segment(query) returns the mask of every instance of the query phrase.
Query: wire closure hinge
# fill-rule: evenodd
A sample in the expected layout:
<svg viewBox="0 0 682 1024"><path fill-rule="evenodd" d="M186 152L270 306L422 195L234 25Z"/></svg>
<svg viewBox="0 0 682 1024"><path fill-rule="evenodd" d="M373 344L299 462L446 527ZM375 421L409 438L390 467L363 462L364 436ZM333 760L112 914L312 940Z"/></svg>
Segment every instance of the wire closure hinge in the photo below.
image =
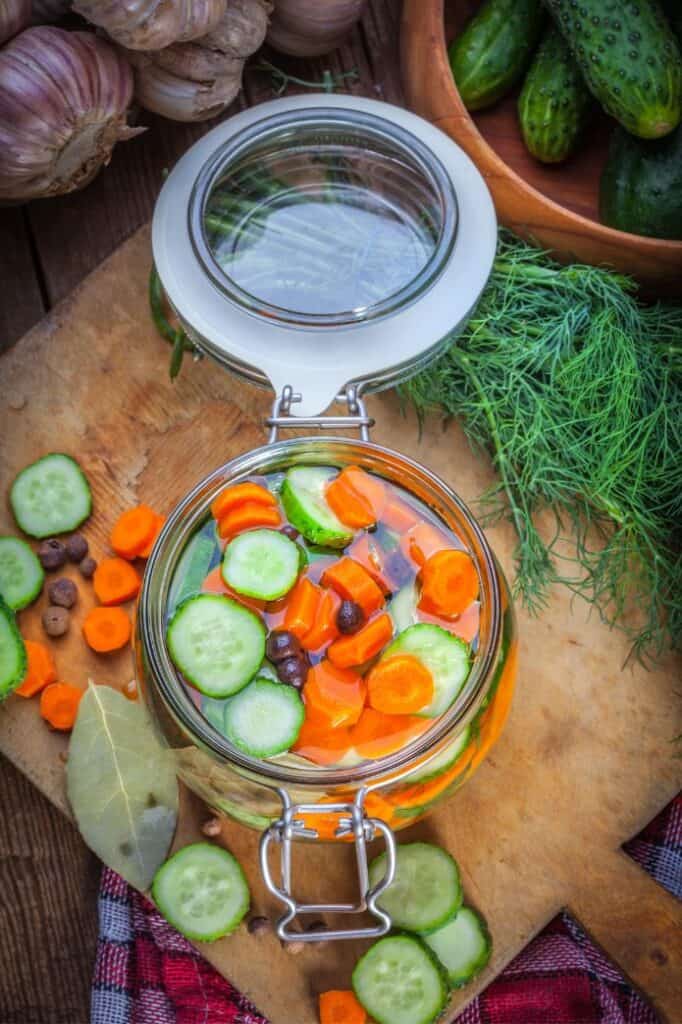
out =
<svg viewBox="0 0 682 1024"><path fill-rule="evenodd" d="M286 790L279 790L284 809L281 817L263 833L260 843L260 860L262 874L268 889L287 909L277 924L277 933L282 942L320 942L337 940L380 937L388 932L391 926L391 917L377 905L376 900L394 879L396 854L395 838L389 826L379 819L367 817L363 804L365 791L361 789L354 803L292 804ZM301 815L338 814L340 820L335 835L340 839L350 835L354 836L360 896L358 903L307 904L298 902L292 894L291 883L292 856L291 843L297 839L320 840L316 829L305 826ZM298 915L327 913L358 914L368 911L377 921L377 925L358 928L317 930L309 932L289 927ZM383 835L386 848L386 872L378 884L370 888L366 846L379 832ZM280 885L275 882L270 871L269 851L272 842L280 846Z"/></svg>
<svg viewBox="0 0 682 1024"><path fill-rule="evenodd" d="M279 429L313 428L328 429L358 429L362 440L369 441L369 430L374 424L374 419L368 416L364 402L356 385L350 385L336 396L336 401L347 405L348 414L341 416L328 416L298 417L291 414L291 406L302 401L302 395L294 392L290 385L286 385L281 394L274 400L271 416L266 419L266 425L270 428L269 443L273 443L279 439Z"/></svg>

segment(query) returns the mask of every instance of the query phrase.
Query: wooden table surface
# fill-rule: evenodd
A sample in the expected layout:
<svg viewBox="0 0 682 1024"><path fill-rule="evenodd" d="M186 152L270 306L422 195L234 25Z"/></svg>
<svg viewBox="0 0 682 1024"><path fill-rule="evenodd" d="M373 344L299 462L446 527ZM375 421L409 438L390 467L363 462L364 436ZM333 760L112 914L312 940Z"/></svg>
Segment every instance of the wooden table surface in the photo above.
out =
<svg viewBox="0 0 682 1024"><path fill-rule="evenodd" d="M90 984L97 934L96 897L100 865L65 818L4 758L0 775L0 978L0 1024L88 1024ZM149 219L165 172L194 141L217 122L194 125L175 124L142 112L138 123L150 126L145 134L116 148L110 165L85 191L0 211L0 350L8 348L137 228ZM361 23L343 47L328 57L303 62L264 52L265 57L297 77L319 81L327 68L335 73L357 72L356 79L344 81L340 89L397 103L402 102L398 56L399 0L370 0ZM227 114L273 97L270 74L253 68L246 71L244 91Z"/></svg>

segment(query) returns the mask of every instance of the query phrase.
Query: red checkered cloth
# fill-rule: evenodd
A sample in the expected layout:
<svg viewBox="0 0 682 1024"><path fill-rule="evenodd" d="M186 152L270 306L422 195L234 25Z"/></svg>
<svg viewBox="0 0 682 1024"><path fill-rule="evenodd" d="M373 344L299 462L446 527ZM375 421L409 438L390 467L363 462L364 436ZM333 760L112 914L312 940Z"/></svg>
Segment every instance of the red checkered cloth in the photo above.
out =
<svg viewBox="0 0 682 1024"><path fill-rule="evenodd" d="M250 1002L210 966L190 944L167 924L150 902L129 887L126 882L108 868L103 870L100 894L100 935L93 983L91 1024L269 1024ZM657 1015L567 913L559 914L508 966L504 972L458 1016L456 1024L660 1024ZM626 851L665 886L682 899L682 793L641 834L625 846Z"/></svg>

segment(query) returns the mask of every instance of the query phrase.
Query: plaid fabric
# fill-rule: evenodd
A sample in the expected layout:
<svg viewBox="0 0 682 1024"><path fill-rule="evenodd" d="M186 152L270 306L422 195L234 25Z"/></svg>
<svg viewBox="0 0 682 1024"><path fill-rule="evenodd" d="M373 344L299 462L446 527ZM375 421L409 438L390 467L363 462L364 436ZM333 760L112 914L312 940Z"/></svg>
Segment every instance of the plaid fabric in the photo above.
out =
<svg viewBox="0 0 682 1024"><path fill-rule="evenodd" d="M104 868L99 899L100 933L92 992L92 1024L269 1024L250 1002L204 960L193 947L164 921L152 904L129 887L117 874ZM567 913L559 914L508 966L506 970L458 1016L456 1024L660 1024L657 1015ZM682 897L682 793L644 831L626 845L625 850L660 882L677 895Z"/></svg>

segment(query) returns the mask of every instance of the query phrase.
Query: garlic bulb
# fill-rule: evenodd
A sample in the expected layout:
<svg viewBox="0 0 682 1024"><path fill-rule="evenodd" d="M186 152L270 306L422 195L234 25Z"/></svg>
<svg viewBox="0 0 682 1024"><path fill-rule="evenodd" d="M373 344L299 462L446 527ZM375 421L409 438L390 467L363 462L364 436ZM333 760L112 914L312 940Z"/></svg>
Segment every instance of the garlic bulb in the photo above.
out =
<svg viewBox="0 0 682 1024"><path fill-rule="evenodd" d="M68 32L52 27L34 27L26 30L0 51L0 200L18 200L65 193L83 187L109 159L116 141L130 138L145 129L126 126L126 113L132 97L133 81L131 68L112 45L90 33Z"/></svg>
<svg viewBox="0 0 682 1024"><path fill-rule="evenodd" d="M31 20L33 24L38 25L54 23L60 20L68 11L71 7L71 0L33 0L32 5L32 15Z"/></svg>
<svg viewBox="0 0 682 1024"><path fill-rule="evenodd" d="M240 92L244 60L262 45L266 34L271 6L268 0L229 0L227 9L221 21L212 32L192 42L178 43L158 51L144 53L127 51L127 56L135 69L135 97L141 106L174 120L195 121L208 119L220 113Z"/></svg>
<svg viewBox="0 0 682 1024"><path fill-rule="evenodd" d="M186 41L203 36L215 27L225 12L226 0L74 0L73 9L106 31L111 38L124 47L135 50L158 50L179 41Z"/></svg>
<svg viewBox="0 0 682 1024"><path fill-rule="evenodd" d="M318 56L329 52L339 46L362 14L367 0L276 0L275 10L268 34L268 43L281 53L302 57Z"/></svg>
<svg viewBox="0 0 682 1024"><path fill-rule="evenodd" d="M31 0L0 0L0 44L11 38L23 29L29 23L31 12Z"/></svg>

